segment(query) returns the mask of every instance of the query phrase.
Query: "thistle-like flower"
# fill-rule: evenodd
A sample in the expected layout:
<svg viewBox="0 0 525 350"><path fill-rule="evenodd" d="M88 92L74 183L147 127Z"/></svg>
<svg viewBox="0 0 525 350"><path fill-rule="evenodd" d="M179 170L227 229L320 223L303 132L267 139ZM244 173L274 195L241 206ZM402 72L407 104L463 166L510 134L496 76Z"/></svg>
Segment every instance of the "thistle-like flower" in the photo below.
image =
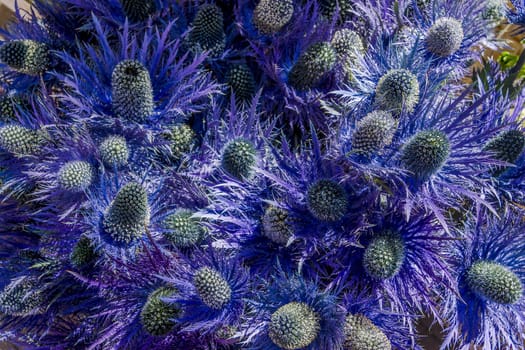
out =
<svg viewBox="0 0 525 350"><path fill-rule="evenodd" d="M522 252L524 248L522 213L512 209L501 219L488 216L482 212L467 222L462 240L456 241L450 248L449 257L458 282L459 296L450 291L446 296L444 314L449 325L443 347L461 341L465 348L472 346L488 350L501 348L518 349L522 347L523 342L521 330L525 327L523 312L525 305L524 289L525 283L525 260Z"/></svg>
<svg viewBox="0 0 525 350"><path fill-rule="evenodd" d="M78 240L73 249L70 255L70 260L73 265L78 268L82 268L92 266L97 260L99 258L99 254L96 250L94 242L89 238L85 236L81 236Z"/></svg>
<svg viewBox="0 0 525 350"><path fill-rule="evenodd" d="M384 74L377 84L375 94L376 92L375 103L380 109L394 113L395 115L399 115L402 110L405 110L410 113L414 110L419 101L420 87L417 77L413 73L406 69L393 69Z"/></svg>
<svg viewBox="0 0 525 350"><path fill-rule="evenodd" d="M346 316L345 329L345 339L344 348L351 350L373 350L378 349L391 350L391 345L390 341L382 330L372 323L372 321L362 314L350 314Z"/></svg>
<svg viewBox="0 0 525 350"><path fill-rule="evenodd" d="M198 49L204 51L209 51L212 57L217 57L221 55L225 48L225 33L223 27L224 23L223 12L219 7L213 4L205 4L200 7L191 25L191 31L189 37L190 43Z"/></svg>
<svg viewBox="0 0 525 350"><path fill-rule="evenodd" d="M134 60L124 60L117 64L113 71L111 84L112 88L112 101L113 109L117 117L122 118L129 121L142 122L151 116L154 107L152 86L149 73L145 66L138 61Z"/></svg>
<svg viewBox="0 0 525 350"><path fill-rule="evenodd" d="M429 30L426 36L425 41L427 49L433 54L443 57L446 57L451 55L458 51L461 46L464 36L462 24L459 20L450 17L438 18Z"/></svg>
<svg viewBox="0 0 525 350"><path fill-rule="evenodd" d="M239 64L231 67L228 72L226 78L227 83L231 90L240 101L248 101L252 99L255 92L255 82L253 74L249 67L245 64Z"/></svg>
<svg viewBox="0 0 525 350"><path fill-rule="evenodd" d="M206 231L202 225L201 221L197 218L192 217L194 213L193 211L185 209L181 209L169 215L164 220L164 227L163 234L165 238L177 248L187 248L196 245L204 239L206 235Z"/></svg>
<svg viewBox="0 0 525 350"><path fill-rule="evenodd" d="M196 134L191 127L186 124L182 123L173 126L166 134L165 132L165 138L168 140L172 155L176 161L180 161L183 157L190 153L194 147L196 143Z"/></svg>
<svg viewBox="0 0 525 350"><path fill-rule="evenodd" d="M102 222L103 230L113 244L120 245L130 245L140 239L144 234L149 221L149 207L147 193L143 186L137 183L131 182L121 188L107 209Z"/></svg>
<svg viewBox="0 0 525 350"><path fill-rule="evenodd" d="M6 286L4 288L0 294L0 311L5 314L13 316L26 316L43 312L40 308L44 302L42 294L38 291L38 280L29 276L25 276L14 280Z"/></svg>
<svg viewBox="0 0 525 350"><path fill-rule="evenodd" d="M446 135L442 132L433 130L422 131L417 134L404 145L401 158L403 163L407 170L411 171L417 178L424 179L436 173L447 160L450 154L450 143Z"/></svg>
<svg viewBox="0 0 525 350"><path fill-rule="evenodd" d="M299 276L286 276L283 272L273 277L270 285L265 292L261 293L258 303L260 311L254 320L257 336L254 340L252 348L258 350L262 349L273 350L283 349L292 350L305 349L309 350L318 349L341 349L344 339L344 311L337 303L337 299L328 291L322 291L313 283L306 281Z"/></svg>
<svg viewBox="0 0 525 350"><path fill-rule="evenodd" d="M333 69L336 63L337 56L336 52L330 43L322 42L311 46L303 53L301 55L290 71L288 79L290 84L297 89L301 90L305 90L313 88L321 81L323 77Z"/></svg>
<svg viewBox="0 0 525 350"><path fill-rule="evenodd" d="M99 150L101 158L105 165L109 166L111 168L119 168L126 165L130 156L130 152L125 138L118 136L113 135L104 139L99 146Z"/></svg>
<svg viewBox="0 0 525 350"><path fill-rule="evenodd" d="M200 335L214 332L226 327L239 325L240 318L244 311L244 300L248 292L248 271L240 265L240 261L231 257L219 256L215 251L205 254L197 250L190 260L186 259L186 266L182 266L164 279L178 291L166 301L180 304L185 313L177 320L182 323L185 331L193 332L197 331Z"/></svg>
<svg viewBox="0 0 525 350"><path fill-rule="evenodd" d="M239 138L232 141L226 145L222 151L221 162L222 168L230 175L240 180L249 179L253 174L253 168L256 163L257 156L256 149L252 142L246 139Z"/></svg>
<svg viewBox="0 0 525 350"><path fill-rule="evenodd" d="M156 9L155 0L120 0L123 10L126 16L130 21L134 22L138 22L146 20Z"/></svg>
<svg viewBox="0 0 525 350"><path fill-rule="evenodd" d="M261 233L270 240L278 244L283 246L287 245L292 237L294 232L290 217L288 212L281 208L269 205L266 209L261 220L262 224L262 229Z"/></svg>
<svg viewBox="0 0 525 350"><path fill-rule="evenodd" d="M32 75L38 75L43 73L47 70L50 63L49 52L47 45L33 40L14 40L4 43L0 48L0 61L13 69L25 74Z"/></svg>
<svg viewBox="0 0 525 350"><path fill-rule="evenodd" d="M492 139L485 145L484 150L492 153L494 158L500 161L508 163L515 163L523 152L525 148L525 135L522 131L516 130L509 130L507 131L503 131ZM507 169L504 167L498 167L496 174L500 174Z"/></svg>
<svg viewBox="0 0 525 350"><path fill-rule="evenodd" d="M321 179L312 184L308 189L307 198L307 205L310 212L317 219L324 221L338 221L348 212L348 199L347 194L343 186L332 180L325 179Z"/></svg>
<svg viewBox="0 0 525 350"><path fill-rule="evenodd" d="M358 63L359 59L364 55L365 49L361 38L357 32L347 28L342 28L335 32L331 41L331 44L337 55L337 59L342 68L347 80L352 80L352 71Z"/></svg>
<svg viewBox="0 0 525 350"><path fill-rule="evenodd" d="M352 14L353 7L352 6L352 1L348 0L320 0L319 3L322 14L327 17L331 19L336 13L338 11L339 18L341 22L345 22L345 21L349 20Z"/></svg>
<svg viewBox="0 0 525 350"><path fill-rule="evenodd" d="M174 328L175 324L173 320L181 316L181 310L176 305L168 303L162 299L172 295L175 291L174 289L167 287L160 287L150 293L145 304L142 308L140 315L141 324L148 333L154 336L162 336L167 334Z"/></svg>
<svg viewBox="0 0 525 350"><path fill-rule="evenodd" d="M364 118L357 122L357 125L351 139L351 151L369 158L379 152L392 143L392 140L397 128L397 122L389 112L379 111L379 110L367 114Z"/></svg>
<svg viewBox="0 0 525 350"><path fill-rule="evenodd" d="M266 35L272 35L278 33L292 18L294 11L294 5L292 0L260 0L253 12L253 23L257 30Z"/></svg>
<svg viewBox="0 0 525 350"><path fill-rule="evenodd" d="M89 162L81 161L72 161L63 165L59 171L58 176L58 182L60 186L64 189L68 191L75 192L80 192L85 190L91 185L93 178L93 171L92 167Z"/></svg>
<svg viewBox="0 0 525 350"><path fill-rule="evenodd" d="M38 132L22 126L14 124L8 124L0 127L0 147L8 152L21 155L29 155L37 152L42 144L42 139Z"/></svg>

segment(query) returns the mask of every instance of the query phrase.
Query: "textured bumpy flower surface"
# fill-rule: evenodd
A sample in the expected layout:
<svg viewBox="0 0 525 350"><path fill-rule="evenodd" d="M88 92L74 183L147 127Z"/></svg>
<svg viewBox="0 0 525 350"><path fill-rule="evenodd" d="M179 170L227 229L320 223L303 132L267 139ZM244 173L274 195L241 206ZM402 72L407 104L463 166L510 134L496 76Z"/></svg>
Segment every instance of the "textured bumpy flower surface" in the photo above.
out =
<svg viewBox="0 0 525 350"><path fill-rule="evenodd" d="M149 209L147 193L143 186L137 183L129 183L120 189L104 215L103 222L103 228L106 234L108 234L112 240L118 244L122 244L127 245L135 242L141 238L144 234L149 221Z"/></svg>
<svg viewBox="0 0 525 350"><path fill-rule="evenodd" d="M135 60L124 60L117 65L113 71L111 84L112 88L112 101L113 109L117 117L136 122L143 122L152 114L154 105L153 98L153 94L149 72L141 63Z"/></svg>
<svg viewBox="0 0 525 350"><path fill-rule="evenodd" d="M389 111L395 114L399 114L404 109L409 112L413 111L419 101L419 83L417 78L413 73L406 69L395 69L387 72L379 81L376 87L376 103L378 107L386 111Z"/></svg>
<svg viewBox="0 0 525 350"><path fill-rule="evenodd" d="M318 315L307 305L303 303L291 302L279 308L272 314L269 329L269 336L274 343L284 349L291 350L301 349L308 346L314 341L318 334L320 328Z"/></svg>
<svg viewBox="0 0 525 350"><path fill-rule="evenodd" d="M519 38L525 31L525 0L454 1L450 0L242 0L186 2L161 0L32 0L31 11L17 10L13 21L1 31L0 54L0 339L21 347L44 349L340 350L419 349L425 336L418 322L424 315L443 327L442 349L522 349L525 330L525 223L525 135L523 127L525 54L497 53L509 40L498 32L506 18L513 26L505 35Z"/></svg>
<svg viewBox="0 0 525 350"><path fill-rule="evenodd" d="M253 23L258 30L263 34L270 35L278 32L291 20L294 12L294 5L292 0L260 0L255 9L253 15Z"/></svg>

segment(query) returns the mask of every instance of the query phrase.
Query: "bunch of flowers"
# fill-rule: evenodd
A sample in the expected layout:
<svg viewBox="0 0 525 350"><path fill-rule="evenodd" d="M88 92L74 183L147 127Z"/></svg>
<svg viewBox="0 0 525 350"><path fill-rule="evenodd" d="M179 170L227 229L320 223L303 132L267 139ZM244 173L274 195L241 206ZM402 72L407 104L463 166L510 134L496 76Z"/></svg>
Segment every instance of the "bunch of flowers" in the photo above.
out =
<svg viewBox="0 0 525 350"><path fill-rule="evenodd" d="M152 0L35 0L29 14L17 9L15 22L1 33L5 41L0 42L0 339L31 349L146 349L359 350L422 349L420 321L428 317L443 329L442 349L523 349L525 342L525 130L520 118L525 98L522 80L525 54L493 61L483 52L506 47L492 32L499 23L511 22L518 37L525 29L525 1L389 0L218 0L214 1Z"/></svg>

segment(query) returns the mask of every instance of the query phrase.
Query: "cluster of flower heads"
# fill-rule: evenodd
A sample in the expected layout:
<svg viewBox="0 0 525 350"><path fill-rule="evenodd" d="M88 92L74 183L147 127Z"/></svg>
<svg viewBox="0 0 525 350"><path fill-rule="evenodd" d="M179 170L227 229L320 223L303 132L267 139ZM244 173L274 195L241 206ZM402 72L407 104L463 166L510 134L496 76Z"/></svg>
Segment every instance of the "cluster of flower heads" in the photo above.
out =
<svg viewBox="0 0 525 350"><path fill-rule="evenodd" d="M492 32L499 23L512 22L517 36L525 30L524 1L390 0L220 0L213 2L162 0L34 0L32 13L16 12L17 21L1 33L0 62L0 340L38 349L145 349L362 350L421 349L421 319L432 319L443 331L442 349L523 349L525 329L525 130L521 122L524 55L492 61L483 51L506 46Z"/></svg>

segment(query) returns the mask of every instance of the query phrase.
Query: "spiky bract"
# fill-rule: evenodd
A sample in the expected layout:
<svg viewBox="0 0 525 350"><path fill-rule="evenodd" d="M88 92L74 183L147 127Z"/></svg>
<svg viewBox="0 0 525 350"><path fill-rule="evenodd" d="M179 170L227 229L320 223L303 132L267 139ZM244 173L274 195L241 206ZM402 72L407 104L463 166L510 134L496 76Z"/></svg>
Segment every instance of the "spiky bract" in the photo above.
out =
<svg viewBox="0 0 525 350"><path fill-rule="evenodd" d="M11 124L0 127L0 147L9 152L22 155L29 155L38 151L42 143L42 139L38 132L22 126L20 125Z"/></svg>
<svg viewBox="0 0 525 350"><path fill-rule="evenodd" d="M412 112L418 103L420 90L417 77L410 71L406 69L394 69L389 71L381 77L376 87L376 97L375 102L380 109L391 112L397 115L404 109L408 112Z"/></svg>
<svg viewBox="0 0 525 350"><path fill-rule="evenodd" d="M150 293L140 313L140 321L146 332L154 336L161 336L167 334L174 328L175 324L174 319L180 316L181 311L176 304L166 302L162 299L170 296L176 291L172 288L166 287L160 287Z"/></svg>
<svg viewBox="0 0 525 350"><path fill-rule="evenodd" d="M240 180L244 180L248 179L252 176L254 167L256 163L256 150L254 144L247 139L239 138L228 143L223 149L221 159L221 166L230 175Z"/></svg>
<svg viewBox="0 0 525 350"><path fill-rule="evenodd" d="M330 43L321 42L312 45L304 52L301 55L290 71L288 79L289 83L295 88L301 90L305 90L313 88L322 80L324 76L332 70L335 66L337 57L336 52Z"/></svg>
<svg viewBox="0 0 525 350"><path fill-rule="evenodd" d="M292 18L294 11L294 5L292 0L260 0L255 9L253 15L253 24L262 34L269 35L275 34L281 30Z"/></svg>
<svg viewBox="0 0 525 350"><path fill-rule="evenodd" d="M193 281L195 287L198 292L199 296L204 304L213 309L219 310L225 307L230 302L232 291L227 281L221 275L218 271L208 267L203 267L196 271Z"/></svg>
<svg viewBox="0 0 525 350"><path fill-rule="evenodd" d="M127 164L129 159L130 153L125 137L118 136L112 135L103 140L99 147L101 158L105 165L118 168L123 166Z"/></svg>
<svg viewBox="0 0 525 350"><path fill-rule="evenodd" d="M397 122L389 112L379 111L375 111L368 114L361 120L357 124L357 126L352 136L352 150L355 152L369 157L380 151L385 147L391 144L394 135L397 127Z"/></svg>
<svg viewBox="0 0 525 350"><path fill-rule="evenodd" d="M73 161L66 163L61 167L59 171L57 180L59 185L64 189L68 191L75 192L80 192L85 190L91 185L93 178L93 169L90 163L83 161Z"/></svg>
<svg viewBox="0 0 525 350"><path fill-rule="evenodd" d="M464 36L462 24L459 20L449 17L444 17L436 20L428 32L425 39L427 50L436 55L442 57L446 57L451 55L458 51L461 46Z"/></svg>
<svg viewBox="0 0 525 350"><path fill-rule="evenodd" d="M112 73L111 88L112 86L112 103L113 109L117 117L127 120L137 122L145 122L153 112L154 105L153 98L153 91L149 72L143 64L136 60L128 60L121 61L117 64Z"/></svg>
<svg viewBox="0 0 525 350"><path fill-rule="evenodd" d="M194 213L191 210L181 209L166 217L164 221L165 230L163 233L167 240L178 248L186 248L194 245L200 242L205 237L205 230L201 224L200 220L192 217Z"/></svg>
<svg viewBox="0 0 525 350"><path fill-rule="evenodd" d="M211 56L214 57L220 56L223 52L225 48L225 35L223 27L224 23L223 12L218 6L211 4L206 4L200 7L192 23L189 39L191 44L204 51L209 51Z"/></svg>
<svg viewBox="0 0 525 350"><path fill-rule="evenodd" d="M336 221L341 219L347 212L349 203L347 194L344 188L338 183L332 180L326 179L321 179L314 183L308 188L307 199L307 205L310 212L313 216L319 220L326 221Z"/></svg>
<svg viewBox="0 0 525 350"><path fill-rule="evenodd" d="M346 337L344 347L345 350L391 350L391 345L390 341L380 328L373 324L372 321L362 314L349 314L346 319L345 328L345 335Z"/></svg>
<svg viewBox="0 0 525 350"><path fill-rule="evenodd" d="M518 276L508 268L498 263L489 261L477 261L468 269L466 279L468 284L472 291L482 298L485 298L490 301L501 304L512 304L517 302L521 297L523 293L523 287Z"/></svg>
<svg viewBox="0 0 525 350"><path fill-rule="evenodd" d="M386 279L395 276L400 270L405 258L405 249L404 244L399 237L388 235L380 235L380 236L373 238L365 250L363 258L363 266L366 272L372 277L378 279Z"/></svg>
<svg viewBox="0 0 525 350"><path fill-rule="evenodd" d="M125 185L121 188L105 212L102 224L104 233L110 236L112 243L119 245L129 245L139 240L143 235L149 222L149 209L147 193L143 186L137 183L132 182Z"/></svg>
<svg viewBox="0 0 525 350"><path fill-rule="evenodd" d="M403 149L402 156L402 161L407 170L411 171L417 178L424 179L436 173L448 159L450 152L450 143L446 134L436 130L420 131L406 143Z"/></svg>
<svg viewBox="0 0 525 350"><path fill-rule="evenodd" d="M318 334L320 329L319 320L319 315L306 304L298 302L292 302L282 306L273 313L271 317L271 321L269 325L269 336L274 343L284 349L293 350L304 348L308 346L314 341Z"/></svg>
<svg viewBox="0 0 525 350"><path fill-rule="evenodd" d="M0 62L1 62L22 73L30 75L38 75L43 73L47 70L50 63L49 53L49 49L47 45L33 40L12 40L14 41L9 41L0 46Z"/></svg>

